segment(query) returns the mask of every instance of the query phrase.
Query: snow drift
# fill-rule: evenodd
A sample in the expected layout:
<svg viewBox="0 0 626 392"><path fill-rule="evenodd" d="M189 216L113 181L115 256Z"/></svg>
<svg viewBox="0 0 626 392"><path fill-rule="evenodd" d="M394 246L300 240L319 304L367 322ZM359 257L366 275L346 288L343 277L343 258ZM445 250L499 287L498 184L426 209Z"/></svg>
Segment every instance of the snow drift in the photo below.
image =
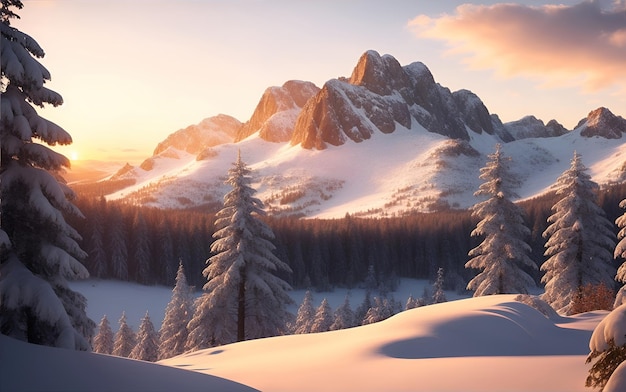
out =
<svg viewBox="0 0 626 392"><path fill-rule="evenodd" d="M607 312L594 312L573 317L546 318L541 312L514 300L514 294L467 299L419 308L404 312L380 323L344 330L316 334L287 336L243 342L196 352L165 360L160 363L235 380L265 391L379 391L383 390L406 391L505 391L509 390L558 391L583 391L587 368L585 361L591 331Z"/></svg>
<svg viewBox="0 0 626 392"><path fill-rule="evenodd" d="M254 388L265 391L497 391L586 391L584 384L589 368L585 363L592 331L608 312L593 312L571 317L560 317L553 313L547 317L533 308L515 300L515 294L456 300L406 311L380 323L332 332L278 337L241 342L190 353L154 364L103 355L30 345L0 335L0 390L20 391L85 390L149 391L196 390L245 391ZM85 285L84 293L89 298L91 313L100 316L105 311L113 318L126 309L130 320L137 320L149 309L165 306L171 293L169 289L100 281L96 287ZM116 290L144 305L131 307L124 301L95 301L95 297ZM329 294L338 303L346 293L316 293L317 301ZM297 302L304 293L294 292L294 298ZM399 299L406 293L395 293ZM159 288L163 295L156 295Z"/></svg>

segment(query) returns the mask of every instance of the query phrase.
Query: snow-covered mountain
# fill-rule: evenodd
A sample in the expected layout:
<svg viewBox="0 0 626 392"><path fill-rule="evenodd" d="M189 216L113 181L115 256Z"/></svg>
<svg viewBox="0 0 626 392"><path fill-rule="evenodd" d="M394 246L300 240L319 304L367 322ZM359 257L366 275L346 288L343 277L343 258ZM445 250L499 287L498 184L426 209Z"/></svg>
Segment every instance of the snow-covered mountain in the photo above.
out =
<svg viewBox="0 0 626 392"><path fill-rule="evenodd" d="M490 113L478 96L467 90L453 92L437 83L426 66L418 62L402 66L391 56L369 51L362 55L349 78L332 79L319 88L309 82L293 81L266 90L250 120L243 124L229 116L220 115L179 131L168 137L140 167L125 167L115 175L114 179L132 179L135 184L108 196L112 199L124 199L140 204L169 208L180 208L219 203L227 189L222 181L239 150L244 160L254 170L255 186L269 211L275 214L326 217L342 217L347 213L364 216L384 216L449 208L466 208L477 202L473 195L480 183L479 171L497 143L503 144L503 152L513 158L516 173L523 182L518 194L525 198L545 192L568 165L574 151L580 152L595 181L606 183L626 180L626 158L622 155L625 145L626 120L603 108L592 111L570 132L553 119L546 124L531 115L504 125L496 115Z"/></svg>

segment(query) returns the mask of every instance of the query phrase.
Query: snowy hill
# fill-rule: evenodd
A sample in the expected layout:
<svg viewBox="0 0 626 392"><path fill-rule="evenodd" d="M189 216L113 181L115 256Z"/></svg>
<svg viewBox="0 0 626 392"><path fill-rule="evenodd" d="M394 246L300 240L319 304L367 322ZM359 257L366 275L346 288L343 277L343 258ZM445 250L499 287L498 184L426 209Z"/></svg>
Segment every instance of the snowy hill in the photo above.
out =
<svg viewBox="0 0 626 392"><path fill-rule="evenodd" d="M588 368L585 362L591 331L607 312L595 312L574 317L549 319L535 309L513 300L514 295L473 298L413 309L376 324L332 332L263 339L233 344L175 357L160 363L235 380L264 391L468 391L583 391Z"/></svg>
<svg viewBox="0 0 626 392"><path fill-rule="evenodd" d="M216 377L146 362L105 355L35 345L15 340L4 335L0 335L0 390L13 392L26 391L54 391L75 392L146 391L154 392L187 391L228 391L239 392L256 390L237 383Z"/></svg>
<svg viewBox="0 0 626 392"><path fill-rule="evenodd" d="M135 184L108 196L112 199L124 199L135 203L166 208L181 208L220 203L225 192L224 176L240 149L244 161L253 169L259 196L273 214L325 217L343 217L347 213L364 216L383 216L451 208L466 208L477 202L473 195L480 183L479 171L497 143L503 143L503 152L512 157L522 185L518 193L525 198L545 192L563 170L567 168L575 150L581 154L595 181L602 184L623 181L626 176L626 161L621 154L624 147L626 121L605 108L594 110L570 132L553 120L546 123L531 116L503 125L496 115L491 114L476 95L466 90L452 92L437 83L424 63L414 63L403 67L391 56L369 51L362 56L350 77L330 80L320 89L308 82L291 81L266 91L251 119L243 124L233 119L226 134L235 135L233 141L202 147L202 142L186 143L165 143L139 167L127 168L115 175L114 179L131 179ZM179 139L190 138L186 132L178 131ZM192 144L197 150L181 147Z"/></svg>
<svg viewBox="0 0 626 392"><path fill-rule="evenodd" d="M584 383L589 367L585 362L591 333L608 312L592 312L572 317L546 316L531 307L514 300L514 294L465 299L406 311L380 323L335 332L278 337L241 342L187 354L154 364L102 355L31 345L0 335L0 390L23 391L29 390L50 391L115 390L119 391L202 390L245 391L254 388L265 391L491 391L585 391ZM128 315L135 321L154 303L155 287L144 291L145 286L100 281L99 288L84 289L91 305L99 306L92 296L119 290L130 292L144 305ZM101 305L117 309L109 312L111 320L126 307L124 301L101 301ZM167 288L161 288L164 298L172 292Z"/></svg>

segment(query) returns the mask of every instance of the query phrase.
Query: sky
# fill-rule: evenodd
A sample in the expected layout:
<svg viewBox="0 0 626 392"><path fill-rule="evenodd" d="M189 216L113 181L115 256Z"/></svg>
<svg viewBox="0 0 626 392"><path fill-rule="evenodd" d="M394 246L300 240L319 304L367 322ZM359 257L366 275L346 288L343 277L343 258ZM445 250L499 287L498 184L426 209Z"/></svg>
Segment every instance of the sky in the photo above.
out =
<svg viewBox="0 0 626 392"><path fill-rule="evenodd" d="M177 130L218 114L228 114L243 122L249 119L266 88L294 79L311 81L320 87L329 79L350 75L361 54L368 50L394 56L403 66L419 60L430 69L436 81L452 90L468 89L479 95L491 113L498 114L505 123L532 114L546 122L554 118L570 130L592 110L604 105L616 114L626 116L626 0L570 1L553 2L531 1L500 3L496 1L368 0L178 0L23 0L25 6L11 25L32 36L47 54L40 60L53 76L46 86L63 95L64 105L39 109L41 115L68 130L75 143L57 150L74 159L90 159L137 163L150 156L158 143Z"/></svg>

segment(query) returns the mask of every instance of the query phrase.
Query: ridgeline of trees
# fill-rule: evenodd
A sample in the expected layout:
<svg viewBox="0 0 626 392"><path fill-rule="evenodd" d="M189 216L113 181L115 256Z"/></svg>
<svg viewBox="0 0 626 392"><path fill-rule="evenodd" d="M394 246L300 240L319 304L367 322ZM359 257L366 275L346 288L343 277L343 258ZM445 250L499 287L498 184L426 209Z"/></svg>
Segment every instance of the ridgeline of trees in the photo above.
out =
<svg viewBox="0 0 626 392"><path fill-rule="evenodd" d="M453 210L398 218L355 218L348 215L344 218L331 220L284 218L263 218L275 234L276 255L290 266L293 273L282 277L295 288L312 288L319 291L330 290L334 287L357 287L365 280L369 266L373 265L379 285L391 285L398 276L434 280L440 266L446 271L445 289L464 290L467 283L473 276L473 272L464 268L470 250L479 244L480 239L470 235L477 222L467 210ZM147 284L161 284L173 286L179 261L185 266L190 284L200 289L207 281L201 273L206 266L205 262L211 255L210 247L213 241L215 215L212 211L194 210L162 210L80 197L75 202L86 218L72 219L71 223L83 237L81 247L90 254L84 263L93 277L122 279ZM540 266L545 260L545 240L542 235L548 225L547 218L556 199L553 194L520 203L532 235L528 241L532 249L531 258ZM622 213L619 204L626 194L626 183L603 188L599 193L598 202L612 222ZM541 274L535 270L532 277L538 282Z"/></svg>

